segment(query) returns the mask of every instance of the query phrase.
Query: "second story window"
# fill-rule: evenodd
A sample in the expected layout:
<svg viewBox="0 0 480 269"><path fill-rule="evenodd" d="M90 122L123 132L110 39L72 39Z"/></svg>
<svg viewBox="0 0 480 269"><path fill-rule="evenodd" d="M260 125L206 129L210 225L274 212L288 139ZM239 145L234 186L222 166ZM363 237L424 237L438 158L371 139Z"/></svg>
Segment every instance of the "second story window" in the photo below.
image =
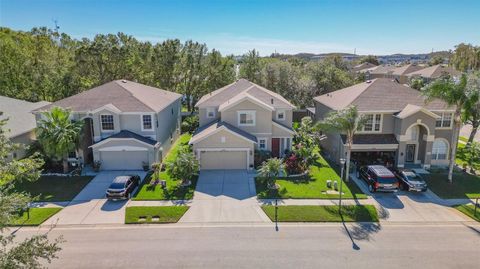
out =
<svg viewBox="0 0 480 269"><path fill-rule="evenodd" d="M153 129L152 122L152 115L142 115L142 130L151 130Z"/></svg>
<svg viewBox="0 0 480 269"><path fill-rule="evenodd" d="M211 107L210 107L206 109L207 118L214 118L216 117L216 113L215 108Z"/></svg>
<svg viewBox="0 0 480 269"><path fill-rule="evenodd" d="M241 126L255 126L255 111L238 111L238 125Z"/></svg>
<svg viewBox="0 0 480 269"><path fill-rule="evenodd" d="M281 121L285 120L285 111L283 110L278 110L277 113L277 120Z"/></svg>
<svg viewBox="0 0 480 269"><path fill-rule="evenodd" d="M439 113L440 118L437 119L436 124L436 128L450 128L452 124L452 113L448 112L443 112L445 113Z"/></svg>
<svg viewBox="0 0 480 269"><path fill-rule="evenodd" d="M114 122L113 115L101 115L101 129L104 131L110 131L114 130Z"/></svg>
<svg viewBox="0 0 480 269"><path fill-rule="evenodd" d="M267 139L265 138L259 138L258 141L258 146L260 150L266 150L267 148Z"/></svg>
<svg viewBox="0 0 480 269"><path fill-rule="evenodd" d="M379 132L381 128L381 121L382 117L381 114L366 114L365 117L367 118L366 122L363 127L362 131L369 132Z"/></svg>

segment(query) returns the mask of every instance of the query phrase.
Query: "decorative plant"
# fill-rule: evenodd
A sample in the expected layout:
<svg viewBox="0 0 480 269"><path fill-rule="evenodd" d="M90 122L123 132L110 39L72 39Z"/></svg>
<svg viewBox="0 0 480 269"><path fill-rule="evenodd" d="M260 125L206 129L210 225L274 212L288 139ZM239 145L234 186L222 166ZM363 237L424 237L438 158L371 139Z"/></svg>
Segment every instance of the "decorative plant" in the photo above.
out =
<svg viewBox="0 0 480 269"><path fill-rule="evenodd" d="M306 171L306 168L302 159L302 158L297 157L295 154L290 154L285 160L285 168L288 174L292 175L293 174L300 174Z"/></svg>
<svg viewBox="0 0 480 269"><path fill-rule="evenodd" d="M190 180L194 175L198 175L199 167L199 163L195 156L188 146L185 146L180 148L176 159L172 162L167 164L167 171L171 177L182 180L181 186L187 186L191 184Z"/></svg>
<svg viewBox="0 0 480 269"><path fill-rule="evenodd" d="M297 158L301 158L302 162L301 167L304 169L308 169L308 166L315 162L315 160L319 158L318 149L318 139L316 130L312 120L310 117L303 117L300 124L295 130L295 134L293 140L294 144L292 150Z"/></svg>
<svg viewBox="0 0 480 269"><path fill-rule="evenodd" d="M275 182L277 178L284 169L284 164L282 160L283 159L275 158L271 158L262 163L262 164L259 169L258 174L262 179L263 177L266 181L267 179L267 184L268 188L273 189L277 187Z"/></svg>

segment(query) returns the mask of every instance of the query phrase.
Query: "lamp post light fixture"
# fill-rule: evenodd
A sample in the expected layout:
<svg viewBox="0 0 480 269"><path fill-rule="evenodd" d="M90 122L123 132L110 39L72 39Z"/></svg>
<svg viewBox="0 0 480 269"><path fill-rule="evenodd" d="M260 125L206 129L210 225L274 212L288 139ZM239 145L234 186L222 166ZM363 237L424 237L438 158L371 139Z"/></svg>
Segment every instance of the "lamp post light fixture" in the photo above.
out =
<svg viewBox="0 0 480 269"><path fill-rule="evenodd" d="M343 158L340 159L341 169L340 181L339 196L339 212L341 215L341 207L342 199L343 183L344 169L346 160Z"/></svg>

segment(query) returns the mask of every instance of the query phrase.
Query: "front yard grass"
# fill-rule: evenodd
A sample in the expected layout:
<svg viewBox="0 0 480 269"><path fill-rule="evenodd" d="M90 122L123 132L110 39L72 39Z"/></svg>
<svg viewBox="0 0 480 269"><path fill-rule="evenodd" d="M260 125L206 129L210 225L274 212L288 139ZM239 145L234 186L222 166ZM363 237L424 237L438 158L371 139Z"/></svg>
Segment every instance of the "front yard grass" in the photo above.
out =
<svg viewBox="0 0 480 269"><path fill-rule="evenodd" d="M477 214L475 215L474 207L476 207L472 204L467 204L469 205L461 205L455 206L455 208L469 217L479 222L480 222L480 208L477 208Z"/></svg>
<svg viewBox="0 0 480 269"><path fill-rule="evenodd" d="M151 223L176 223L185 213L189 208L188 206L132 206L126 208L125 215L125 223L128 224Z"/></svg>
<svg viewBox="0 0 480 269"><path fill-rule="evenodd" d="M274 190L268 189L266 181L260 178L256 178L256 188L258 198L265 199L279 198L286 199L331 199L338 198L340 195L333 193L327 193L328 189L332 192L333 188L327 188L327 180L332 180L332 185L335 180L339 183L340 177L336 171L329 164L323 157L320 157L315 164L310 167L309 176L304 180L296 180L284 178L280 178L275 181L280 186L278 190ZM343 193L342 197L348 199L366 199L367 197L352 180L349 182L343 184Z"/></svg>
<svg viewBox="0 0 480 269"><path fill-rule="evenodd" d="M339 214L338 207L333 205L323 206L306 205L304 206L278 206L278 210L277 214L279 222L343 222L341 221L350 222L378 222L378 215L374 205L348 205L342 206L342 216ZM275 206L267 205L269 206L262 206L263 210L272 221L275 221Z"/></svg>
<svg viewBox="0 0 480 269"><path fill-rule="evenodd" d="M480 178L477 176L468 174L461 172L455 172L453 175L453 182L451 185L448 181L448 172L440 172L438 173L432 173L424 176L429 188L437 195L441 198L446 199L462 199L471 198L469 199L480 197Z"/></svg>
<svg viewBox="0 0 480 269"><path fill-rule="evenodd" d="M57 202L62 201L71 201L93 178L93 176L74 176L70 177L58 176L41 176L38 180L31 182L30 181L18 182L14 185L13 191L18 192L25 192L36 198L35 201L49 202L53 201Z"/></svg>
<svg viewBox="0 0 480 269"><path fill-rule="evenodd" d="M471 154L467 152L467 151L465 148L466 145L461 143L458 143L458 146L456 156L456 163L459 167L463 167L464 164L468 166L468 161L471 157L470 156ZM473 164L473 168L476 170L480 170L480 162L476 161L474 161Z"/></svg>
<svg viewBox="0 0 480 269"><path fill-rule="evenodd" d="M26 211L18 215L18 218L14 219L9 225L10 226L37 226L41 224L55 214L59 212L62 208L60 207L52 207L50 208L30 208L29 213Z"/></svg>
<svg viewBox="0 0 480 269"><path fill-rule="evenodd" d="M172 179L166 171L162 171L160 175L161 180L165 180L167 185L166 189L163 189L159 184L153 185L149 184L152 178L152 173L148 173L132 200L185 200L192 199L198 177L194 177L191 181L193 183L189 186L183 187L180 186L180 180ZM165 157L163 163L168 163L173 161L177 157L180 147L187 145L191 137L191 135L187 133L180 136L174 144L171 149Z"/></svg>

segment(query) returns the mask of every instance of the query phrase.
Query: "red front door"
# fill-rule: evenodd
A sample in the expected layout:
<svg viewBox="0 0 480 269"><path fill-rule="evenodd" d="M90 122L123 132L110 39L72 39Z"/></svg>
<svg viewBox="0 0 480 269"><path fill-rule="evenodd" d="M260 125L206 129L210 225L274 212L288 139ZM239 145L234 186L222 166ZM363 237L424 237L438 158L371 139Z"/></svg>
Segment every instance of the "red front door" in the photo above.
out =
<svg viewBox="0 0 480 269"><path fill-rule="evenodd" d="M279 153L280 145L280 138L272 138L272 156L275 157L280 157L280 151Z"/></svg>

